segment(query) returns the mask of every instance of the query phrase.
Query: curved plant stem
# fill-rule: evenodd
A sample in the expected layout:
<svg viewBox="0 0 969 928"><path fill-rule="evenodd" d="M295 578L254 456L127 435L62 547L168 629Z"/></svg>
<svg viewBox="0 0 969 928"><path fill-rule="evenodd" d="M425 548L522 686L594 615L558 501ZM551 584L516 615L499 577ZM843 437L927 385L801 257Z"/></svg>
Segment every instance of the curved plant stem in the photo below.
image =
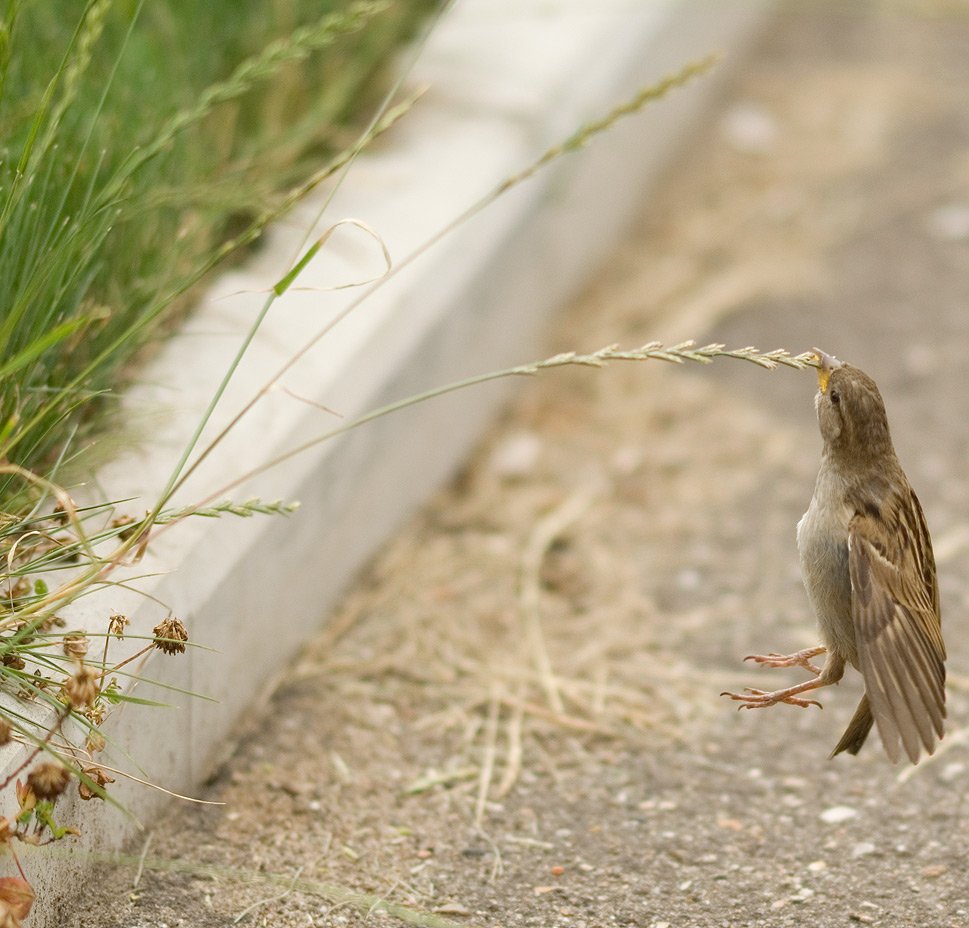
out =
<svg viewBox="0 0 969 928"><path fill-rule="evenodd" d="M494 188L447 223L400 261L376 282L364 290L292 355L234 416L206 447L190 466L180 473L170 486L166 500L183 485L196 469L238 423L274 386L290 370L336 326L356 310L379 289L438 243L481 212L509 190L533 176L549 164L564 155L579 150L595 136L607 130L624 118L637 113L649 103L662 98L671 90L685 84L711 69L718 57L712 55L688 64L678 71L639 91L628 100L609 111L605 116L586 123L564 141L549 148L526 168L503 180ZM247 348L277 293L275 288L244 343ZM211 408L206 414L205 422L211 415ZM291 282L289 273L282 278ZM184 467L185 459L178 466Z"/></svg>
<svg viewBox="0 0 969 928"><path fill-rule="evenodd" d="M698 347L690 340L668 348L655 341L636 349L621 349L613 344L586 355L573 352L563 353L538 361L477 375L442 385L382 406L306 441L278 455L234 479L198 503L196 507L201 508L255 477L324 442L379 418L437 397L478 385L506 378L536 375L543 371L566 366L601 367L613 361L641 361L656 360L679 364L690 362L708 364L717 358L728 358L750 362L769 371L781 366L799 370L818 366L817 356L812 352L793 355L783 349L762 352L751 346L738 349L727 349L722 343ZM163 525L150 534L154 539L171 526Z"/></svg>

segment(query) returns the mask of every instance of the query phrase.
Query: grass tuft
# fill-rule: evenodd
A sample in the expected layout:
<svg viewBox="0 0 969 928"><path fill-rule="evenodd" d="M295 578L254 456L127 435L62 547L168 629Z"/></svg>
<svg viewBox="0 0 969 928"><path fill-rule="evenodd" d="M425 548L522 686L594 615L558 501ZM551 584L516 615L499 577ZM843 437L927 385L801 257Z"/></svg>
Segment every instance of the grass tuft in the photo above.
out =
<svg viewBox="0 0 969 928"><path fill-rule="evenodd" d="M96 437L93 413L111 414L104 400L132 373L132 359L185 309L193 288L212 267L258 239L265 226L346 159L355 142L350 126L378 101L374 91L389 54L436 1L334 0L185 0L177 5L89 0L81 6L66 0L30 4L8 0L0 25L0 294L0 458L50 477L70 435L78 450ZM11 507L9 481L0 486L0 507Z"/></svg>

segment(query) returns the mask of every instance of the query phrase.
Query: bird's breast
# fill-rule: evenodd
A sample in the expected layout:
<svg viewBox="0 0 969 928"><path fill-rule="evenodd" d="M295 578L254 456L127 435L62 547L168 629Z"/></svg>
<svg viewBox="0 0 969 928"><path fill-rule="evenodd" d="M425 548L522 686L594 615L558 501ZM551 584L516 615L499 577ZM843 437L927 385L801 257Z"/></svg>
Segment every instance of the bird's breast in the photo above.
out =
<svg viewBox="0 0 969 928"><path fill-rule="evenodd" d="M851 605L851 588L848 563L848 525L854 513L846 504L841 494L824 492L822 473L819 477L819 485L808 509L797 526L797 539L803 581L816 616L824 643L829 649L838 653L850 663L855 665L857 657Z"/></svg>

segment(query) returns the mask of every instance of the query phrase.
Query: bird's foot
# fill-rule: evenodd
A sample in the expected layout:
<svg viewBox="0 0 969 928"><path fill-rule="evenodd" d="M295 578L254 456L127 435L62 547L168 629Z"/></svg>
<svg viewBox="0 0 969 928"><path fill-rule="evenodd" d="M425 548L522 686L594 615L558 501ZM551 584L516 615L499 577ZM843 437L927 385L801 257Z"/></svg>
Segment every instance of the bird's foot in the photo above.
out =
<svg viewBox="0 0 969 928"><path fill-rule="evenodd" d="M822 708L821 704L818 700L800 698L794 693L803 691L803 688L791 687L791 688L770 692L752 688L745 688L744 692L739 694L725 691L720 694L742 703L737 709L748 709L765 708L780 703L784 703L803 708L807 708L813 705Z"/></svg>
<svg viewBox="0 0 969 928"><path fill-rule="evenodd" d="M820 675L822 669L812 663L810 659L826 652L826 648L821 646L798 651L788 655L783 655L772 652L766 655L749 655L744 658L745 661L753 661L765 667L776 668L783 668L797 666L801 666L816 676Z"/></svg>

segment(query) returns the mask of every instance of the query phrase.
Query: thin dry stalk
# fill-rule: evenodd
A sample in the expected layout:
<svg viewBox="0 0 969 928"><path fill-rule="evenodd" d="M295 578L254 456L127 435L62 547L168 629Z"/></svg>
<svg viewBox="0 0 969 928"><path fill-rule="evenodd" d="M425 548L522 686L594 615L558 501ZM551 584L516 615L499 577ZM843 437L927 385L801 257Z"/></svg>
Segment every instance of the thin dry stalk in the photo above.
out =
<svg viewBox="0 0 969 928"><path fill-rule="evenodd" d="M489 789L493 775L497 744L497 736L501 701L501 694L498 684L493 684L491 693L485 730L484 754L480 772L474 819L475 826L480 828L485 814Z"/></svg>
<svg viewBox="0 0 969 928"><path fill-rule="evenodd" d="M526 547L521 561L519 603L525 626L526 636L548 700L553 711L561 715L565 711L549 657L541 622L541 568L546 554L558 537L583 516L600 492L599 484L585 486L571 495L556 509L537 524Z"/></svg>
<svg viewBox="0 0 969 928"><path fill-rule="evenodd" d="M512 707L511 715L506 727L507 740L506 763L502 778L495 793L497 799L501 799L508 795L519 777L521 771L523 754L522 733L523 729L524 709L520 704Z"/></svg>
<svg viewBox="0 0 969 928"><path fill-rule="evenodd" d="M452 705L442 710L426 714L413 722L413 728L417 731L439 731L455 727L462 724L466 724L468 718L481 704L481 699L477 697L468 699L459 705Z"/></svg>
<svg viewBox="0 0 969 928"><path fill-rule="evenodd" d="M256 909L274 902L278 902L291 895L305 867L301 866L296 871L289 886L285 888L282 892L273 896L258 900L248 906L239 913L233 920L232 924L237 924L243 920L248 914ZM376 907L378 901L383 900L377 900L371 910Z"/></svg>
<svg viewBox="0 0 969 928"><path fill-rule="evenodd" d="M489 882L492 883L503 873L503 860L500 848L487 832L482 829L478 829L478 834L490 847L492 851L492 864L491 871L489 875Z"/></svg>
<svg viewBox="0 0 969 928"><path fill-rule="evenodd" d="M616 732L606 727L587 720L553 711L544 706L528 701L509 696L503 696L502 701L511 708L520 707L525 713L553 723L564 728L584 733L615 737Z"/></svg>
<svg viewBox="0 0 969 928"><path fill-rule="evenodd" d="M132 882L132 889L137 890L139 884L145 868L145 862L153 836L153 832L149 832L145 839L141 853L138 860L138 864L134 878Z"/></svg>

